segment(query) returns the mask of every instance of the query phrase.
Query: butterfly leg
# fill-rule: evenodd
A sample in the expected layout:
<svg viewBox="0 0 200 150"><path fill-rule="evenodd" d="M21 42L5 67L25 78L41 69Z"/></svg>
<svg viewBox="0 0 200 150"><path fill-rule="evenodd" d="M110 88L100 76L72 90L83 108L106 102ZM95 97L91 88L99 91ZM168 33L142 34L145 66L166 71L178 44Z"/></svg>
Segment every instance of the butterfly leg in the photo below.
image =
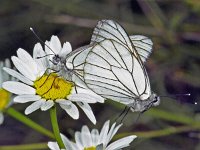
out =
<svg viewBox="0 0 200 150"><path fill-rule="evenodd" d="M130 107L128 107L121 120L120 123L122 123L122 122L125 118L130 110Z"/></svg>
<svg viewBox="0 0 200 150"><path fill-rule="evenodd" d="M125 107L121 113L115 118L115 122L117 122L117 121L124 113L128 107L129 106L125 106Z"/></svg>

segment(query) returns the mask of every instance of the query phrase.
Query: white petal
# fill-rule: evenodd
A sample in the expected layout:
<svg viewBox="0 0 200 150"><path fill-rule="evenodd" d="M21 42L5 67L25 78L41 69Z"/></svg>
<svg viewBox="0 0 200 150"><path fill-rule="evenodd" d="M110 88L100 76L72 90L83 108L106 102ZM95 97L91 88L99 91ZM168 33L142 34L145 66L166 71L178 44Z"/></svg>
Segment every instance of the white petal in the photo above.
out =
<svg viewBox="0 0 200 150"><path fill-rule="evenodd" d="M25 109L25 114L27 115L35 111L41 107L44 102L44 100L38 100L40 101L36 101L30 105Z"/></svg>
<svg viewBox="0 0 200 150"><path fill-rule="evenodd" d="M67 105L71 105L71 101L64 99L57 99L56 102L60 104Z"/></svg>
<svg viewBox="0 0 200 150"><path fill-rule="evenodd" d="M0 86L1 88L1 84L5 81L4 80L3 76L4 78L3 73L2 69L4 65L2 60L1 62L0 60Z"/></svg>
<svg viewBox="0 0 200 150"><path fill-rule="evenodd" d="M33 82L21 74L14 70L9 68L4 67L3 70L5 71L12 76L27 84L29 85L33 85Z"/></svg>
<svg viewBox="0 0 200 150"><path fill-rule="evenodd" d="M83 150L79 148L76 143L70 141L71 146L72 150ZM66 147L67 147L67 146L66 145ZM67 148L67 150L68 150L68 149Z"/></svg>
<svg viewBox="0 0 200 150"><path fill-rule="evenodd" d="M67 42L63 44L63 48L62 49L59 53L59 56L64 57L72 51L72 48L70 43L68 42Z"/></svg>
<svg viewBox="0 0 200 150"><path fill-rule="evenodd" d="M53 106L54 106L54 104L53 100L47 100L49 101L44 101L46 102L42 104L41 109L43 111L45 111L49 109Z"/></svg>
<svg viewBox="0 0 200 150"><path fill-rule="evenodd" d="M7 73L3 71L3 67L7 67L10 68L11 66L10 62L11 64L10 59L7 58L7 60L6 58L4 62L1 62L0 67L0 77L1 75L0 80L0 84L3 84L2 83L2 82L10 80L10 77L8 73L7 75ZM1 88L1 85L0 86Z"/></svg>
<svg viewBox="0 0 200 150"><path fill-rule="evenodd" d="M93 145L98 145L99 133L97 129L92 129L91 134L93 141Z"/></svg>
<svg viewBox="0 0 200 150"><path fill-rule="evenodd" d="M109 142L117 132L122 125L123 124L119 124L116 128L115 125L117 123L114 123L111 127L109 133L108 133L106 141L108 142L104 143L107 145Z"/></svg>
<svg viewBox="0 0 200 150"><path fill-rule="evenodd" d="M47 65L47 57L45 52L44 52L42 47L40 43L36 43L38 44L35 44L33 51L33 57L38 65L38 67L40 70L42 72L46 71Z"/></svg>
<svg viewBox="0 0 200 150"><path fill-rule="evenodd" d="M107 147L106 150L112 150L121 149L125 147L129 146L129 144L137 137L133 135L134 136L131 136L125 137L114 142Z"/></svg>
<svg viewBox="0 0 200 150"><path fill-rule="evenodd" d="M49 41L45 41L45 50L46 54L53 54L53 55L49 55L49 58L51 58L55 53L51 51L53 50L49 49L52 48L50 46L50 42Z"/></svg>
<svg viewBox="0 0 200 150"><path fill-rule="evenodd" d="M11 66L11 64L10 59L6 58L5 61L5 67L6 67L10 68Z"/></svg>
<svg viewBox="0 0 200 150"><path fill-rule="evenodd" d="M16 96L13 100L15 102L20 103L24 103L29 102L36 101L41 99L41 97L37 95L18 95L20 96Z"/></svg>
<svg viewBox="0 0 200 150"><path fill-rule="evenodd" d="M115 128L116 123L112 124L112 125L106 137L102 139L104 140L102 141L104 144L104 146L108 146L107 145L110 141L112 139L112 135L114 135L113 132L113 131Z"/></svg>
<svg viewBox="0 0 200 150"><path fill-rule="evenodd" d="M36 77L34 73L28 65L23 62L18 58L14 56L11 57L11 58L15 66L18 70L20 72L26 77L31 80L34 81L35 81Z"/></svg>
<svg viewBox="0 0 200 150"><path fill-rule="evenodd" d="M61 137L63 142L65 146L65 149L68 150L78 150L76 146L66 137L62 134L61 133Z"/></svg>
<svg viewBox="0 0 200 150"><path fill-rule="evenodd" d="M81 133L78 131L76 131L75 134L75 139L76 145L80 148L78 149L83 149L84 147L81 136Z"/></svg>
<svg viewBox="0 0 200 150"><path fill-rule="evenodd" d="M81 132L81 136L84 147L89 147L93 146L92 143L93 145L92 141L92 138L88 127L87 126L83 126Z"/></svg>
<svg viewBox="0 0 200 150"><path fill-rule="evenodd" d="M76 108L76 104L75 106L72 102L69 101L69 104L66 105L66 104L59 103L61 107L62 108L74 119L78 119L79 117L79 112L77 106Z"/></svg>
<svg viewBox="0 0 200 150"><path fill-rule="evenodd" d="M91 108L87 103L77 102L77 106L78 104L80 108L84 111L87 116L91 121L93 124L96 124L96 119Z"/></svg>
<svg viewBox="0 0 200 150"><path fill-rule="evenodd" d="M61 45L60 41L58 37L53 35L51 38L50 43L50 48L56 53L54 54L58 54L59 53L61 49Z"/></svg>
<svg viewBox="0 0 200 150"><path fill-rule="evenodd" d="M48 142L48 147L52 150L60 150L59 146L58 146L57 142Z"/></svg>
<svg viewBox="0 0 200 150"><path fill-rule="evenodd" d="M18 58L28 66L29 66L29 67L36 76L37 74L37 65L33 58L31 56L28 52L20 48L17 50L17 52Z"/></svg>
<svg viewBox="0 0 200 150"><path fill-rule="evenodd" d="M106 140L109 128L109 125L110 121L109 120L105 122L102 129L101 130L98 143L101 143L105 144L103 142L105 138Z"/></svg>
<svg viewBox="0 0 200 150"><path fill-rule="evenodd" d="M0 113L0 125L3 123L4 119L3 113L1 111Z"/></svg>
<svg viewBox="0 0 200 150"><path fill-rule="evenodd" d="M104 98L98 95L92 91L88 89L81 88L77 87L77 89L76 87L77 93L82 93L93 96L93 97L95 100L95 101L103 103L104 102Z"/></svg>
<svg viewBox="0 0 200 150"><path fill-rule="evenodd" d="M12 93L20 95L25 94L30 94L34 95L35 93L35 89L25 84L19 82L13 81L7 81L3 83L2 86L2 87L8 91L10 91Z"/></svg>
<svg viewBox="0 0 200 150"><path fill-rule="evenodd" d="M78 93L76 94L72 94L67 97L68 99L75 102L79 102L92 103L96 103L97 101L95 96L87 94L82 93Z"/></svg>

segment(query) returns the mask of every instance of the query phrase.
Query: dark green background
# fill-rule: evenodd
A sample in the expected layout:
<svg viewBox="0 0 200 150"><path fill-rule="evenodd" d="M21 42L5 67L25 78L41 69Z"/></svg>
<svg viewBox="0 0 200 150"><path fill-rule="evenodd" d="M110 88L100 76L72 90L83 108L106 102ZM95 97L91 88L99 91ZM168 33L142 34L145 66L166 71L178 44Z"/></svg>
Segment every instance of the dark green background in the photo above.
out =
<svg viewBox="0 0 200 150"><path fill-rule="evenodd" d="M37 33L44 41L50 39L51 35L56 35L60 38L62 42L69 41L74 49L89 43L93 29L99 19L112 19L122 24L129 34L140 34L145 35L152 39L154 45L152 54L145 65L148 71L153 91L160 95L179 93L191 93L191 97L180 97L176 99L162 98L160 106L155 109L153 108L141 115L138 121L135 121L138 115L134 113L129 113L124 120L124 126L120 129L119 133L126 132L136 132L160 130L172 127L188 126L192 128L189 131L163 136L144 138L140 137L136 139L128 149L145 150L196 150L200 149L200 133L198 129L193 128L189 123L193 121L199 122L200 118L200 43L200 2L196 0L140 0L136 1L132 0L47 0L0 0L0 58L2 60L16 54L16 50L20 47L25 49L31 53L34 46L38 41L28 28L33 27ZM43 142L50 140L6 115L4 124L0 128L0 145L10 145ZM91 127L94 127L81 110L80 119L76 121L70 118L61 108L59 111L59 124L62 132L70 138L74 136L74 131L80 130L82 125L86 124ZM113 120L123 109L122 105L110 101L105 104L96 104L92 106L97 119L97 124L96 128L100 129L105 121L109 119ZM48 112L37 111L28 116L29 117L51 130L51 126ZM28 104L15 104L14 107L22 112ZM159 109L168 113L159 118ZM184 122L185 116L193 120L186 123L179 123ZM194 105L194 102L199 102L199 104ZM181 115L181 118L173 115ZM164 118L168 115L169 119ZM176 119L170 121L174 117Z"/></svg>

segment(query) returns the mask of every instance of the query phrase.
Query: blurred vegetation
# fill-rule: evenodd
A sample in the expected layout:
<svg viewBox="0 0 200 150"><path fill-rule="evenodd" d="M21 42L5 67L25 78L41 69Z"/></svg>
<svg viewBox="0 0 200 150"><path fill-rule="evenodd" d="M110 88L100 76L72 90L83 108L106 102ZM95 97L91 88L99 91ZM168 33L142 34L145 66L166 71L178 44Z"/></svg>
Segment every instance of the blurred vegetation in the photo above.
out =
<svg viewBox="0 0 200 150"><path fill-rule="evenodd" d="M0 58L2 60L16 54L16 50L20 47L25 49L31 53L34 45L38 41L33 34L29 31L29 27L33 27L37 33L44 41L49 40L52 34L57 35L63 42L70 41L74 49L89 43L93 29L99 19L113 19L123 25L129 35L136 34L146 35L153 40L154 46L153 52L146 64L152 86L152 90L160 95L164 95L182 93L191 93L191 97L181 97L174 99L166 98L162 98L160 106L151 109L140 116L139 120L136 121L138 114L133 113L129 113L123 121L124 125L120 130L121 134L115 137L116 138L129 134L134 134L138 135L138 139L127 149L147 150L154 150L155 148L161 150L200 150L200 65L200 0L101 0L97 1L93 0L15 0L0 0ZM32 130L6 115L4 124L0 128L0 145L9 145L28 144L48 141L49 139ZM124 106L110 101L105 104L96 104L92 106L97 119L97 128L100 128L107 119L113 120L122 111ZM74 131L80 130L82 125L87 124L91 127L93 126L82 112L79 120L75 121L66 115L64 111L59 110L59 120L61 131L69 137L73 137ZM48 112L38 111L28 116L48 129L51 129L50 120ZM14 107L22 112L27 105L14 104ZM46 144L41 148L39 143L38 149L46 149ZM195 101L199 104L194 105Z"/></svg>

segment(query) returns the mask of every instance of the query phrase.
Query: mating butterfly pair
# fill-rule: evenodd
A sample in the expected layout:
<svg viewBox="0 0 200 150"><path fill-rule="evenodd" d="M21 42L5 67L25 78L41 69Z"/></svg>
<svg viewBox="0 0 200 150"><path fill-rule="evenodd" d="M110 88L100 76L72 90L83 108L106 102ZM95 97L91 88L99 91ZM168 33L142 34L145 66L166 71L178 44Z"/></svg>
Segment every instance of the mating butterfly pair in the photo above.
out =
<svg viewBox="0 0 200 150"><path fill-rule="evenodd" d="M144 36L140 35L136 35L128 36L124 28L114 21L110 20L100 20L94 30L90 44L73 51L66 57L65 61L59 62L59 56L57 55L54 56L52 62L64 64L62 69L69 71L72 75L72 80L79 85L81 83L86 85L86 86L97 94L107 99L111 99L118 102L122 103L128 106L133 111L137 111L142 112L148 109L152 106L157 106L160 102L160 98L156 94L152 92L147 72L144 66L145 61L149 56L152 50L152 41L148 38Z"/></svg>

